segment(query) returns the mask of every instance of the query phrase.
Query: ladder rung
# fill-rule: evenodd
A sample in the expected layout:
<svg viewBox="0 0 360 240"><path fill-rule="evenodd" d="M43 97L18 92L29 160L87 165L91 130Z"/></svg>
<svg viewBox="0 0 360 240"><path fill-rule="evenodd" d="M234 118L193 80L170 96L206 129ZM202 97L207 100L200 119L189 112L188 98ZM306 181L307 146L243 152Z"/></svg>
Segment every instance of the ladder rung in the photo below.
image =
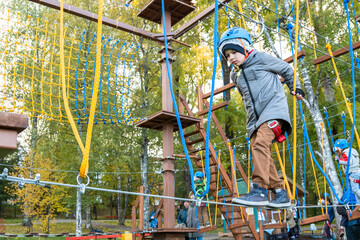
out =
<svg viewBox="0 0 360 240"><path fill-rule="evenodd" d="M198 128L197 130L184 134L184 137L187 137L200 133L200 131Z"/></svg>
<svg viewBox="0 0 360 240"><path fill-rule="evenodd" d="M196 153L202 151L206 150L205 149L205 147L198 149L196 149L188 152L191 153Z"/></svg>
<svg viewBox="0 0 360 240"><path fill-rule="evenodd" d="M212 112L223 107L228 105L229 103L230 102L226 101L224 102L223 102L213 106L212 108ZM208 109L204 109L206 110L203 110L199 112L198 111L198 116L200 116L204 115L208 113Z"/></svg>
<svg viewBox="0 0 360 240"><path fill-rule="evenodd" d="M186 144L188 145L192 145L200 142L204 142L205 140L202 138L197 139L192 141L187 142Z"/></svg>
<svg viewBox="0 0 360 240"><path fill-rule="evenodd" d="M228 84L220 88L214 90L214 95L221 93L230 89L234 87L235 87L235 83L232 83ZM202 98L205 99L210 97L211 95L211 93L207 93L203 95Z"/></svg>

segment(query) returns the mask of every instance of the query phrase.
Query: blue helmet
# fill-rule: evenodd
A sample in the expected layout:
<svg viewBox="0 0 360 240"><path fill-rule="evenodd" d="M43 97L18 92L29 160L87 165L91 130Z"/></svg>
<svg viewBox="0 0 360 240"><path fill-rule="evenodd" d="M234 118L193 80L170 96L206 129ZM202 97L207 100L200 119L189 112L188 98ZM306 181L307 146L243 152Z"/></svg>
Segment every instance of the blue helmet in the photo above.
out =
<svg viewBox="0 0 360 240"><path fill-rule="evenodd" d="M195 173L195 177L199 178L203 178L203 173L201 171L198 171Z"/></svg>
<svg viewBox="0 0 360 240"><path fill-rule="evenodd" d="M222 35L220 39L219 45L221 45L225 40L234 39L243 39L247 40L247 42L251 45L252 43L250 34L244 29L239 27L234 27L225 31Z"/></svg>
<svg viewBox="0 0 360 240"><path fill-rule="evenodd" d="M335 147L341 148L339 149L344 149L349 147L348 141L344 139L338 139L337 141L336 139L335 145L334 143Z"/></svg>

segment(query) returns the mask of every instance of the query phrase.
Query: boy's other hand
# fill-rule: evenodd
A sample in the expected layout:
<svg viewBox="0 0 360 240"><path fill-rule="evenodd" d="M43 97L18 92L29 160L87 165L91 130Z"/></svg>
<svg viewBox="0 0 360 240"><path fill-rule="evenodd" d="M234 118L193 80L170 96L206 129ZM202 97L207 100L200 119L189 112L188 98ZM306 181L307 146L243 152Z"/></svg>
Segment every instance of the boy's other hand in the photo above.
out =
<svg viewBox="0 0 360 240"><path fill-rule="evenodd" d="M291 94L296 96L297 100L303 100L305 96L305 94L302 90L297 88L296 90L296 94L294 91L291 91Z"/></svg>

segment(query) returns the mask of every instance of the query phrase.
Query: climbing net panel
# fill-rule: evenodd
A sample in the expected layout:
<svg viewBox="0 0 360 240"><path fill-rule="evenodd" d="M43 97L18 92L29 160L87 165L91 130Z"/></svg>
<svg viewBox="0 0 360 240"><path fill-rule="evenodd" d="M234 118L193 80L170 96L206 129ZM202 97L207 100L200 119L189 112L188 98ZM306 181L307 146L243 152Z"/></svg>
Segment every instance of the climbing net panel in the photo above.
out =
<svg viewBox="0 0 360 240"><path fill-rule="evenodd" d="M60 49L59 24L57 23L19 13L12 13L9 9L7 13L0 15L0 77L0 110L25 114L31 117L43 118L62 122L67 120L61 92L62 90L60 71ZM126 41L102 37L102 53L96 53L96 34L68 26L64 28L66 87L67 95L72 113L78 123L88 123L94 82L96 54L101 54L101 73L98 100L95 117L95 122L112 123L131 123L140 119L131 116L130 108L132 103L131 90L132 63L138 47Z"/></svg>

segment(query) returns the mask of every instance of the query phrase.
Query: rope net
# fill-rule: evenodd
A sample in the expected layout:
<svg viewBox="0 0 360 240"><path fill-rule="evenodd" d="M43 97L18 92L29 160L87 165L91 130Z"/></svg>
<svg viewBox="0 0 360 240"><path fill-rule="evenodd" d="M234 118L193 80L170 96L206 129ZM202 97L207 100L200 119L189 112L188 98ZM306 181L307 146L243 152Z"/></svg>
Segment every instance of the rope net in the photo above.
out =
<svg viewBox="0 0 360 240"><path fill-rule="evenodd" d="M7 13L0 16L0 77L0 111L5 111L21 113L29 116L62 122L68 120L66 115L61 92L59 24L19 13L12 13L9 9ZM102 37L101 66L101 76L97 107L95 114L95 123L101 122L105 123L132 123L140 119L131 115L131 89L130 82L133 71L131 70L134 57L139 47L125 41L106 39ZM88 123L93 89L96 59L96 34L90 32L78 30L71 27L64 27L64 40L66 83L66 91L72 114L78 123Z"/></svg>

